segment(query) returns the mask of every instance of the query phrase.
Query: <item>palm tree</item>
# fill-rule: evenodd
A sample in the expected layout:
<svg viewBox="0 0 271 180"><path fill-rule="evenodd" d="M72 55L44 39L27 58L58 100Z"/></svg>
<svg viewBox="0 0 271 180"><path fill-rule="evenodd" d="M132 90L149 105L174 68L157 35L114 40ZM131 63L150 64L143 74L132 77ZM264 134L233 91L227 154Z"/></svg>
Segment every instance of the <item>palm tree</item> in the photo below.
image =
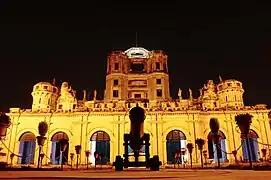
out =
<svg viewBox="0 0 271 180"><path fill-rule="evenodd" d="M211 118L209 124L211 131L213 139L214 142L216 146L217 158L218 164L218 168L220 168L220 164L219 153L218 149L219 147L219 123L217 118Z"/></svg>
<svg viewBox="0 0 271 180"><path fill-rule="evenodd" d="M252 118L253 116L247 113L245 114L240 114L235 116L235 121L239 128L241 132L241 134L243 134L246 139L247 148L249 161L250 167L251 169L252 167L252 161L250 151L248 136L250 128L252 122Z"/></svg>
<svg viewBox="0 0 271 180"><path fill-rule="evenodd" d="M48 123L44 121L41 121L38 126L38 129L40 136L45 136L48 130Z"/></svg>
<svg viewBox="0 0 271 180"><path fill-rule="evenodd" d="M4 113L0 112L0 137L2 137L6 136L8 126L9 127L11 123L9 116L8 116Z"/></svg>
<svg viewBox="0 0 271 180"><path fill-rule="evenodd" d="M187 146L188 151L190 155L190 166L192 170L192 153L194 146L192 143L188 143Z"/></svg>
<svg viewBox="0 0 271 180"><path fill-rule="evenodd" d="M200 151L201 159L201 166L203 169L203 155L202 152L204 143L205 145L205 140L200 138L197 138L195 141L195 145L196 143Z"/></svg>

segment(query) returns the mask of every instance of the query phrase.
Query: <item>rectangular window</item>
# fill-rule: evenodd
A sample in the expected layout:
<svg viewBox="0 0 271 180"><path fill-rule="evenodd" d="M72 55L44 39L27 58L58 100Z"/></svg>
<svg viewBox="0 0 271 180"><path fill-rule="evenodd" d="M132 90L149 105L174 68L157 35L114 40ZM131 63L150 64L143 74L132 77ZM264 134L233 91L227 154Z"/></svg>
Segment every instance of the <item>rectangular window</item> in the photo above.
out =
<svg viewBox="0 0 271 180"><path fill-rule="evenodd" d="M76 104L74 104L73 107L74 110L76 108Z"/></svg>
<svg viewBox="0 0 271 180"><path fill-rule="evenodd" d="M115 98L119 96L118 94L118 90L113 90L113 97L115 97Z"/></svg>
<svg viewBox="0 0 271 180"><path fill-rule="evenodd" d="M44 86L44 89L48 89L48 86Z"/></svg>
<svg viewBox="0 0 271 180"><path fill-rule="evenodd" d="M157 89L157 97L162 97L162 89Z"/></svg>
<svg viewBox="0 0 271 180"><path fill-rule="evenodd" d="M158 62L156 62L156 70L160 70L160 63Z"/></svg>
<svg viewBox="0 0 271 180"><path fill-rule="evenodd" d="M144 72L145 70L144 64L130 64L130 71L135 72Z"/></svg>
<svg viewBox="0 0 271 180"><path fill-rule="evenodd" d="M118 86L119 84L118 80L116 78L113 83L114 86Z"/></svg>
<svg viewBox="0 0 271 180"><path fill-rule="evenodd" d="M62 105L59 105L58 109L62 109Z"/></svg>
<svg viewBox="0 0 271 180"><path fill-rule="evenodd" d="M119 63L115 63L114 67L114 71L115 69L116 71L119 70Z"/></svg>
<svg viewBox="0 0 271 180"><path fill-rule="evenodd" d="M156 84L161 84L161 79L156 79Z"/></svg>
<svg viewBox="0 0 271 180"><path fill-rule="evenodd" d="M141 94L135 94L134 97L137 98L141 98Z"/></svg>

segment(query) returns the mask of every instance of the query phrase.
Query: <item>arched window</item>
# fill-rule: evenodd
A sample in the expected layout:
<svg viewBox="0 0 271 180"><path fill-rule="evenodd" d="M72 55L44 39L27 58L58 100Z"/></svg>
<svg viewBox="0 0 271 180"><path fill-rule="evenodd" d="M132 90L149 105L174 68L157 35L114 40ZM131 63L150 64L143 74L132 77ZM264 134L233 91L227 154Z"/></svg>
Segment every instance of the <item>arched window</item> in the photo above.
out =
<svg viewBox="0 0 271 180"><path fill-rule="evenodd" d="M227 159L226 148L226 137L222 131L219 131L218 136L219 134L219 142L218 147L219 147L217 150L215 143L214 145L213 138L211 132L209 133L207 138L208 140L208 149L209 159L215 159L213 160L217 161L219 156L220 163L221 162L223 162Z"/></svg>
<svg viewBox="0 0 271 180"><path fill-rule="evenodd" d="M19 139L19 155L22 156L18 158L18 164L34 164L34 160L36 148L36 139L35 135L31 132L25 132L24 135L23 133Z"/></svg>
<svg viewBox="0 0 271 180"><path fill-rule="evenodd" d="M62 139L65 139L69 141L69 139L68 135L64 132L57 132L52 136L51 141L51 153L50 160L52 164L61 164L62 161L64 165L65 164L68 162L69 155L68 157L69 148L69 144L68 143L67 147L64 152L61 152L61 149L59 141ZM61 153L63 153L63 157L62 158Z"/></svg>
<svg viewBox="0 0 271 180"><path fill-rule="evenodd" d="M257 161L259 160L259 156L258 139L258 135L255 131L250 129L248 136L248 142L250 150L251 158L252 161ZM247 143L244 135L241 135L242 148L243 154L243 159L246 161L250 160L249 159L247 148Z"/></svg>
<svg viewBox="0 0 271 180"><path fill-rule="evenodd" d="M177 152L181 152L182 150L186 150L186 137L184 133L182 131L178 130L172 130L167 134L166 141L167 159L167 164L171 164L174 163L174 159L175 155L173 155ZM182 161L187 161L187 151L185 151L185 155L181 158L182 163L184 162Z"/></svg>
<svg viewBox="0 0 271 180"><path fill-rule="evenodd" d="M102 158L104 159L100 159L97 163L102 164L106 164L110 162L110 137L106 132L102 131L97 131L91 136L90 141L90 151L91 155L89 159L89 160L92 164L96 164L95 163L94 153L97 152L104 157Z"/></svg>

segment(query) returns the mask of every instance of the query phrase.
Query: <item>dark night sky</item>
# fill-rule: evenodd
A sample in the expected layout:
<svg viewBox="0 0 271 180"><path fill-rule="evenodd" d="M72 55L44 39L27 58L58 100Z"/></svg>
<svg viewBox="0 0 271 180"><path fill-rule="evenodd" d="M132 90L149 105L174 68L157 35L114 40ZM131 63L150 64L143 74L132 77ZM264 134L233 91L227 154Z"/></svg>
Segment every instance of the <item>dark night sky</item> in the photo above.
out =
<svg viewBox="0 0 271 180"><path fill-rule="evenodd" d="M219 1L215 3L199 2L183 3L161 4L157 3L145 4L138 1L127 1L125 5L121 3L109 4L103 1L99 4L41 4L21 4L0 4L0 49L1 69L0 108L5 109L12 107L30 108L32 101L31 93L33 85L40 81L51 81L55 77L59 86L62 81L68 81L80 96L82 89L92 90L98 89L98 96L102 94L105 86L105 79L106 57L111 50L125 50L135 45L135 31L139 36L138 45L150 50L158 49L163 50L169 55L169 61L171 95L175 98L179 87L187 94L189 86L197 96L198 90L209 78L217 82L219 73L223 79L232 78L242 81L245 89L244 99L246 105L261 103L271 104L271 87L269 70L271 58L271 13L269 4L247 4L243 3L225 4Z"/></svg>

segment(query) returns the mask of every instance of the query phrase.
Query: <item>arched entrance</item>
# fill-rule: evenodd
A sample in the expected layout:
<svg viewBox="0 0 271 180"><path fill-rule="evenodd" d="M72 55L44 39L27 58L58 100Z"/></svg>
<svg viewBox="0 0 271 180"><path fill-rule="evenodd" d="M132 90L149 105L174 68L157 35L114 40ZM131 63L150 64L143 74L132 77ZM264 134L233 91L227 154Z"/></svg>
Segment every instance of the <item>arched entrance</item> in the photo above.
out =
<svg viewBox="0 0 271 180"><path fill-rule="evenodd" d="M185 150L185 155L181 157L181 162L184 163L183 161L187 162L187 158L186 143L186 137L184 133L182 131L178 130L172 130L167 134L166 141L167 160L167 164L173 164L174 162L174 154L177 152L181 152L179 151Z"/></svg>
<svg viewBox="0 0 271 180"><path fill-rule="evenodd" d="M34 164L34 160L36 147L36 139L35 135L31 132L25 132L24 135L23 133L19 139L19 155L22 156L18 158L18 164Z"/></svg>
<svg viewBox="0 0 271 180"><path fill-rule="evenodd" d="M101 161L97 161L98 164L106 164L110 162L110 137L106 132L102 131L97 131L91 136L90 141L90 153L91 153L89 161L94 165L95 165L95 162L94 153L97 152L101 155L103 155L103 160Z"/></svg>
<svg viewBox="0 0 271 180"><path fill-rule="evenodd" d="M51 151L50 160L52 164L61 164L61 161L64 165L65 164L68 162L69 143L67 146L67 147L63 153L63 157L62 159L61 153L61 149L59 141L62 139L65 139L69 141L68 135L64 132L57 132L52 136L51 141Z"/></svg>
<svg viewBox="0 0 271 180"><path fill-rule="evenodd" d="M250 150L251 158L252 161L257 161L259 160L259 156L258 141L258 137L257 133L253 130L250 129L248 136L248 141ZM247 148L247 143L245 138L242 134L241 136L242 146L243 158L246 162L247 161L249 160Z"/></svg>
<svg viewBox="0 0 271 180"><path fill-rule="evenodd" d="M217 162L219 156L219 158L220 162L224 162L227 158L227 156L226 151L227 153L226 146L226 138L225 134L221 131L220 130L218 134L219 136L219 141L218 146L219 148L217 149L215 144L214 144L211 132L209 133L207 138L208 140L208 153L209 159L213 159ZM218 154L218 158L217 156Z"/></svg>

